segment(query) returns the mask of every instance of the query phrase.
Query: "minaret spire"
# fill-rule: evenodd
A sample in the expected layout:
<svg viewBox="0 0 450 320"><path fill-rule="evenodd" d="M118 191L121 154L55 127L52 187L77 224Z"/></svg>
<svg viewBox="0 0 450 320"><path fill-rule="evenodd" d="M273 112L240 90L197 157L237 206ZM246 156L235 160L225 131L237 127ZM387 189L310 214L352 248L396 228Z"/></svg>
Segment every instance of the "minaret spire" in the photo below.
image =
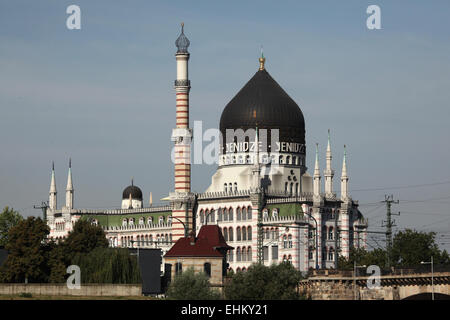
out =
<svg viewBox="0 0 450 320"><path fill-rule="evenodd" d="M349 195L348 194L348 181L349 179L347 174L346 157L346 147L344 144L344 153L342 169L341 182L341 200L343 200L348 199Z"/></svg>
<svg viewBox="0 0 450 320"><path fill-rule="evenodd" d="M265 69L265 60L266 60L264 56L263 50L263 46L261 44L261 57L259 59L260 66L259 69L260 71Z"/></svg>
<svg viewBox="0 0 450 320"><path fill-rule="evenodd" d="M71 163L71 158L69 158L69 166L67 183L66 190L66 207L69 209L73 209L74 192L72 180Z"/></svg>
<svg viewBox="0 0 450 320"><path fill-rule="evenodd" d="M54 162L52 162L51 182L51 184L49 194L49 208L52 210L56 210L57 208L57 192L55 178Z"/></svg>
<svg viewBox="0 0 450 320"><path fill-rule="evenodd" d="M332 156L330 138L330 129L328 129L328 141L326 155L326 169L324 170L325 184L325 195L329 197L333 197L333 184L334 170L331 168Z"/></svg>
<svg viewBox="0 0 450 320"><path fill-rule="evenodd" d="M177 48L176 56L177 76L175 81L176 103L176 127L172 131L172 140L175 144L174 150L175 158L175 192L170 193L170 198L174 206L172 214L175 219L172 224L172 239L175 241L184 236L187 236L193 229L193 225L192 202L194 197L191 191L191 152L192 130L189 126L189 102L190 82L188 74L188 63L190 55L188 49L190 42L184 33L184 23L181 23L181 32L175 43Z"/></svg>
<svg viewBox="0 0 450 320"><path fill-rule="evenodd" d="M320 181L321 179L319 165L318 147L318 143L316 143L316 150L315 165L313 181L313 192L314 196L320 196L321 189L320 186Z"/></svg>

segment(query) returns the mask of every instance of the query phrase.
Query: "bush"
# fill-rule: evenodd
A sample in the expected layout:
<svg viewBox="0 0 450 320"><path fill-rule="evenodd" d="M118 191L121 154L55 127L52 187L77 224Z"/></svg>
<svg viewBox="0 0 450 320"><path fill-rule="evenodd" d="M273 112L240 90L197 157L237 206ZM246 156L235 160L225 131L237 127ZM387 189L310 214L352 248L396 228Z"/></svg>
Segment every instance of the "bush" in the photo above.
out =
<svg viewBox="0 0 450 320"><path fill-rule="evenodd" d="M178 300L215 300L220 299L220 294L217 290L211 289L208 277L205 273L195 273L193 269L190 268L184 271L179 275L175 276L175 278L171 283L166 294L169 299Z"/></svg>
<svg viewBox="0 0 450 320"><path fill-rule="evenodd" d="M225 286L224 291L226 299L235 300L292 300L301 299L305 298L298 293L298 286L299 282L302 278L301 273L297 270L290 263L285 262L268 267L261 264L254 264L245 272L238 272L232 276L230 281Z"/></svg>

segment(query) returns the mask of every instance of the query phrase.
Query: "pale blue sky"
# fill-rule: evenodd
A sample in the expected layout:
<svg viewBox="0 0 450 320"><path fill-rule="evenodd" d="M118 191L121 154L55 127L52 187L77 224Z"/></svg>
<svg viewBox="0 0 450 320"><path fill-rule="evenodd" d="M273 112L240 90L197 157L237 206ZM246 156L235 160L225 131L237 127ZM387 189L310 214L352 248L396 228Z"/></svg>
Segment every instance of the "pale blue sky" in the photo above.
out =
<svg viewBox="0 0 450 320"><path fill-rule="evenodd" d="M260 45L264 46L267 70L300 106L306 120L307 162L310 173L313 168L315 142L321 146L321 165L323 169L328 127L332 133L333 162L338 188L344 143L348 145L348 165L351 194L362 203L361 211L368 216L371 230L379 230L385 207L368 205L384 199L384 193L392 193L401 203L394 208L403 212L397 219L398 226L450 233L450 183L419 187L364 191L357 190L450 182L450 109L450 27L448 21L449 1L241 1L1 1L0 5L0 206L11 206L27 215L40 213L31 207L48 198L51 162L55 161L59 205L63 205L68 158L72 157L76 207L102 208L120 206L122 191L133 176L147 198L151 190L155 200L165 196L173 187L170 134L175 121L175 102L173 86L175 75L174 42L178 35L180 22L185 21L185 32L190 40L191 120L204 120L203 128L217 127L221 112L227 103L257 70ZM207 188L215 166L193 167L193 190L201 192ZM74 32L66 28L66 7L74 3L81 7L82 29ZM369 31L366 27L366 7L377 3L381 8L382 30Z"/></svg>

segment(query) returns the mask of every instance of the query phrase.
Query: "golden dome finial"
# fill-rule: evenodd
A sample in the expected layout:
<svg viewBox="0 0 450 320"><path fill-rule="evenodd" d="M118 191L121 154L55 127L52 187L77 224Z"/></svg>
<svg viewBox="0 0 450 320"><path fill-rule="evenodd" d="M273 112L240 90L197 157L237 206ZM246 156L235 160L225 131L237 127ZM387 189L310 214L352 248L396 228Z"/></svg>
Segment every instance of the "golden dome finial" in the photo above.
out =
<svg viewBox="0 0 450 320"><path fill-rule="evenodd" d="M259 70L264 70L265 68L265 60L263 52L263 46L261 46L261 57L259 59L260 65Z"/></svg>

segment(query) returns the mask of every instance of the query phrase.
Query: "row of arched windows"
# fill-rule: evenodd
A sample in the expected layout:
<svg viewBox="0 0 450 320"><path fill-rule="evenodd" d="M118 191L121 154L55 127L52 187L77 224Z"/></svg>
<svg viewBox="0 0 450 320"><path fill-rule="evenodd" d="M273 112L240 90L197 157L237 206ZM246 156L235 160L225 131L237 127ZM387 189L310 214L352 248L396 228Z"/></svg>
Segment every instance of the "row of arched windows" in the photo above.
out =
<svg viewBox="0 0 450 320"><path fill-rule="evenodd" d="M134 226L135 224L135 218L124 218L122 221L122 225L123 227L130 226ZM140 226L145 225L145 219L144 217L140 217L138 222ZM165 220L164 216L159 216L158 219L158 224L161 224L165 222ZM154 223L153 218L154 217L148 217L147 220L147 225L151 225ZM168 216L167 218L167 222L170 223L171 223L171 216Z"/></svg>
<svg viewBox="0 0 450 320"><path fill-rule="evenodd" d="M57 222L55 225L55 230L58 231L64 231L65 227L65 222Z"/></svg>
<svg viewBox="0 0 450 320"><path fill-rule="evenodd" d="M241 227L237 227L236 230L236 241L251 241L252 239L252 229L250 226L246 227L247 226L243 226ZM225 241L234 241L233 227L226 228L228 227L223 227L225 228L221 228L222 233L224 237Z"/></svg>
<svg viewBox="0 0 450 320"><path fill-rule="evenodd" d="M333 247L327 248L328 247L323 247L322 250L322 260L334 261L334 249Z"/></svg>
<svg viewBox="0 0 450 320"><path fill-rule="evenodd" d="M236 262L251 262L252 260L252 250L251 246L247 246L249 247L238 247L236 250ZM232 262L234 260L228 260Z"/></svg>
<svg viewBox="0 0 450 320"><path fill-rule="evenodd" d="M332 226L328 227L327 226L323 226L322 229L322 237L325 241L327 239L329 240L333 240L334 238L334 228Z"/></svg>
<svg viewBox="0 0 450 320"><path fill-rule="evenodd" d="M172 243L172 234L157 234L154 236L151 234L145 234L134 236L120 236L120 245L123 247L138 247L147 246L151 245L155 243L160 244L168 244ZM112 247L118 247L119 245L117 237L109 237L109 245Z"/></svg>
<svg viewBox="0 0 450 320"><path fill-rule="evenodd" d="M279 231L278 227L274 227L276 228L263 228L263 239L266 240L278 240L279 236Z"/></svg>
<svg viewBox="0 0 450 320"><path fill-rule="evenodd" d="M233 208L218 208L217 212L213 209L201 209L198 216L201 224L205 224L210 223L214 224L218 222L233 222L235 217ZM244 221L252 219L252 206L242 207L236 207L236 221Z"/></svg>
<svg viewBox="0 0 450 320"><path fill-rule="evenodd" d="M292 195L298 196L300 193L299 184L297 181L294 185L294 182L285 182L285 193Z"/></svg>
<svg viewBox="0 0 450 320"><path fill-rule="evenodd" d="M283 262L288 262L292 264L292 256L290 255L283 255Z"/></svg>
<svg viewBox="0 0 450 320"><path fill-rule="evenodd" d="M294 156L290 156L278 155L278 156L274 154L270 156L267 154L262 154L260 159L260 163L265 164L273 163L274 164L281 164L300 165L304 165L303 158ZM222 156L222 162L225 164L253 164L253 157L248 154L246 155L230 155Z"/></svg>

